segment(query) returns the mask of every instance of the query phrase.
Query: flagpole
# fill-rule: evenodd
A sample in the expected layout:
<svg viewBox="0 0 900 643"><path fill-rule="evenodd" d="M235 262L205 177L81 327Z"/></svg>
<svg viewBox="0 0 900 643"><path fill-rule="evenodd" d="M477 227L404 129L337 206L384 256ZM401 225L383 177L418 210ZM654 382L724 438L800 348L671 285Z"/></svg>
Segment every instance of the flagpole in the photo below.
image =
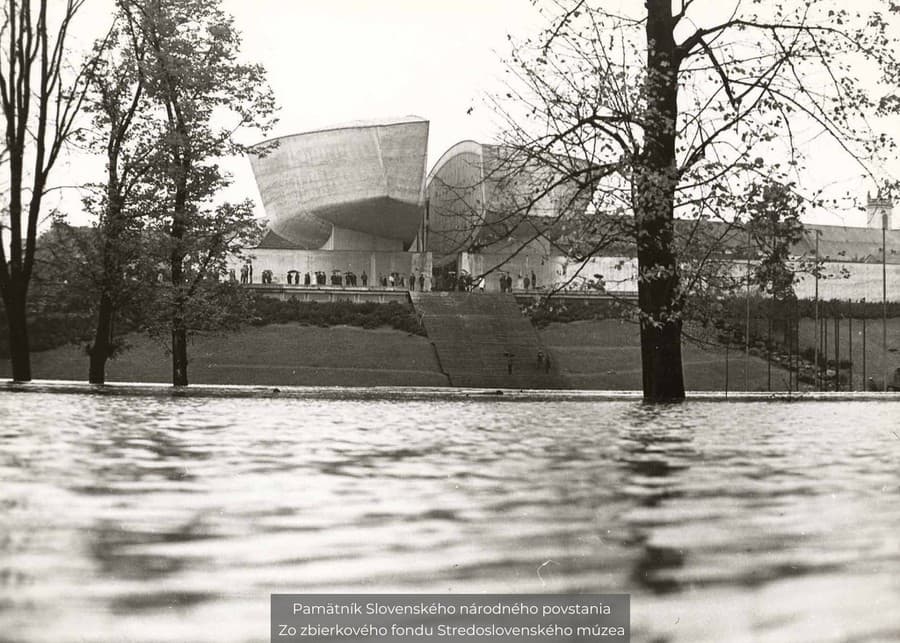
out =
<svg viewBox="0 0 900 643"><path fill-rule="evenodd" d="M819 345L820 341L819 332L819 270L819 230L815 229L816 236L815 241L815 266L814 270L815 284L814 309L814 362L815 384L816 390L819 390L820 379L819 366Z"/></svg>
<svg viewBox="0 0 900 643"><path fill-rule="evenodd" d="M887 353L888 349L887 344L887 299L886 276L886 244L887 212L882 212L882 265L883 287L883 295L882 338L882 355L884 376L883 391L887 392L888 382L888 358Z"/></svg>

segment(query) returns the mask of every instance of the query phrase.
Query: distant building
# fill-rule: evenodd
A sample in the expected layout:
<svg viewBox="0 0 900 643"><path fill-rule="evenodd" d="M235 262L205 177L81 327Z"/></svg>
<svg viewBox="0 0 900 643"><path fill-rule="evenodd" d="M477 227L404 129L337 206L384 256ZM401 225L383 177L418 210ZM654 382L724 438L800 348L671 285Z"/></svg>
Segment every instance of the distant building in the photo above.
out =
<svg viewBox="0 0 900 643"><path fill-rule="evenodd" d="M250 251L255 284L265 271L277 285L360 286L365 272L367 289L408 289L411 276L418 290L422 274L426 290L454 288L467 277L484 277L484 291L499 291L505 282L517 290L594 289L601 283L606 291L624 294L637 292L638 270L634 244L627 239L605 244L587 260L578 261L573 241L599 219L590 209L593 186L590 166L583 160L560 157L540 162L512 148L463 140L445 152L426 176L428 121L417 117L358 123L289 136L262 144L250 159L271 227L257 248ZM808 225L791 252L794 261L812 260L818 254L825 267L817 288L822 298L879 300L882 292L882 225L886 225L888 298L900 299L900 240L900 224L889 198L868 196L866 227ZM721 245L721 258L734 262L733 274L742 275L758 250L747 249L746 234L738 230L719 232L720 223L705 222L701 234ZM813 297L816 279L801 274L795 287L798 297ZM689 221L678 221L681 230L696 225Z"/></svg>
<svg viewBox="0 0 900 643"><path fill-rule="evenodd" d="M882 228L854 227L806 224L802 240L792 248L792 255L796 258L814 259L816 255L816 239L818 235L818 255L823 264L823 272L827 278L819 280L818 288L820 299L831 299L880 301L882 297ZM888 299L892 301L900 300L900 230L889 229L884 233L887 251L884 257ZM801 298L813 298L815 291L815 277L804 273L795 286L796 295Z"/></svg>
<svg viewBox="0 0 900 643"><path fill-rule="evenodd" d="M879 193L873 200L871 194L867 194L867 205L866 209L867 217L867 223L866 227L872 229L880 229L897 230L900 226L900 222L894 217L893 204L891 199L884 197Z"/></svg>

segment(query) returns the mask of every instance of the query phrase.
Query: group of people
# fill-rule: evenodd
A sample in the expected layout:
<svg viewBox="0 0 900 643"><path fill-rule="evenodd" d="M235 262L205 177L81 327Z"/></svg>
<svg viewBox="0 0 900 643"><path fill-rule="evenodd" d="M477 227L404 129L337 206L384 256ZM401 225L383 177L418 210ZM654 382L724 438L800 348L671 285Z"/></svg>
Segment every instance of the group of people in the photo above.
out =
<svg viewBox="0 0 900 643"><path fill-rule="evenodd" d="M389 289L407 289L411 291L431 291L433 286L440 290L478 291L485 292L485 278L474 279L465 273L458 276L454 273L438 276L434 285L430 276L421 271L405 274L396 272L379 274L374 286ZM287 272L286 281L287 285L320 286L357 287L369 288L369 277L364 270L358 275L350 271L342 272L334 270L330 276L324 271L306 272L302 276L300 271L292 269ZM533 290L538 288L536 274L532 271L528 274L519 274L515 280L509 273L500 273L499 278L500 291L505 293L514 291ZM240 267L240 284L253 284L253 266L249 262ZM274 280L274 271L266 269L261 273L262 284L272 284ZM233 268L230 277L233 282L237 280Z"/></svg>
<svg viewBox="0 0 900 643"><path fill-rule="evenodd" d="M314 273L316 287L331 284L329 285L341 287L356 287L360 280L363 286L367 286L368 276L364 270L359 277L354 273L350 271L342 273L339 271L333 271L329 279L326 271L318 271ZM307 272L304 277L304 286L310 286L310 276ZM295 285L299 285L299 272L298 279Z"/></svg>
<svg viewBox="0 0 900 643"><path fill-rule="evenodd" d="M419 271L418 275L412 272L407 276L397 272L392 272L388 274L381 274L379 277L379 284L384 288L397 288L408 289L412 291L418 290L423 292L430 289L431 281L424 272Z"/></svg>
<svg viewBox="0 0 900 643"><path fill-rule="evenodd" d="M475 291L484 292L486 288L486 278L482 276L476 279L464 272L458 275L454 272L442 273L437 277L436 290L468 292ZM538 289L536 274L532 270L529 274L519 274L516 280L509 274L504 272L499 274L499 284L501 292L508 292Z"/></svg>
<svg viewBox="0 0 900 643"><path fill-rule="evenodd" d="M286 274L286 284L290 285L317 286L358 287L369 288L369 277L366 271L362 271L359 275L351 271L333 271L330 276L324 271L306 272L301 275L300 271L291 269ZM374 285L389 289L404 289L424 291L431 290L432 282L431 278L422 271L410 272L408 276L397 271L380 274ZM240 267L240 284L253 284L253 270L252 265L248 263ZM274 281L274 272L268 269L261 272L261 283L271 285ZM232 282L238 281L232 268L230 276Z"/></svg>
<svg viewBox="0 0 900 643"><path fill-rule="evenodd" d="M537 357L537 366L538 370L549 374L551 371L551 363L549 354L545 354L542 350L538 350ZM507 370L508 375L512 375L515 355L511 352L507 351L502 354L506 360Z"/></svg>
<svg viewBox="0 0 900 643"><path fill-rule="evenodd" d="M441 291L452 291L467 292L472 290L474 283L470 275L466 274L457 275L454 271L447 273L441 273L437 275L435 283L435 289Z"/></svg>
<svg viewBox="0 0 900 643"><path fill-rule="evenodd" d="M315 271L312 275L308 272L304 273L302 283L305 286L316 285L326 285L328 281L327 274L323 271ZM301 279L300 272L296 270L291 270L287 272L287 285L301 285ZM334 274L332 277L332 281L334 281Z"/></svg>
<svg viewBox="0 0 900 643"><path fill-rule="evenodd" d="M514 290L528 290L537 288L537 281L535 273L531 270L530 277L527 273L523 278L523 274L518 274L517 279L514 281L511 275L507 273L500 273L500 288L501 292L511 292Z"/></svg>

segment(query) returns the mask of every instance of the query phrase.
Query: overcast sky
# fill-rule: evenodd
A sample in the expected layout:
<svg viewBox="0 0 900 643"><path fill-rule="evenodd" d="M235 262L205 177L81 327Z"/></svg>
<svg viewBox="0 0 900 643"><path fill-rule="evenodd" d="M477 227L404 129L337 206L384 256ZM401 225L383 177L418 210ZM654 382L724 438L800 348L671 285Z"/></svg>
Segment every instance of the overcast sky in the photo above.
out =
<svg viewBox="0 0 900 643"><path fill-rule="evenodd" d="M223 7L232 14L243 37L245 58L264 65L280 108L280 122L270 136L282 136L353 121L412 115L430 120L428 168L451 146L463 139L492 140L496 118L484 104L485 93L500 84L504 69L500 58L508 51L507 34L533 31L539 18L528 0L223 0ZM111 0L88 0L78 31L81 43L89 43L109 21ZM102 163L74 155L57 174L57 183L73 184L102 172ZM228 196L236 200L245 195L260 201L248 160L238 159L227 164L236 181ZM69 212L72 220L78 220L79 197L71 191L53 196L50 202Z"/></svg>
<svg viewBox="0 0 900 643"><path fill-rule="evenodd" d="M245 58L264 65L280 106L280 123L271 136L287 135L351 121L410 115L420 116L430 121L429 168L448 147L465 138L489 143L497 130L497 118L485 104L485 94L500 89L504 72L502 58L509 53L508 34L524 36L535 31L542 22L529 0L223 0L224 7L233 15L244 38ZM88 0L78 33L85 43L110 20L111 0ZM246 195L260 202L249 164L244 158L226 164L236 179L228 198L237 199ZM102 166L81 158L72 158L57 177L57 183L74 182L88 174L102 175ZM843 191L864 192L866 186L858 168L847 162L832 177ZM836 213L814 217L823 222L861 226L862 215ZM79 200L72 192L54 197L56 203L74 215ZM713 0L709 7L721 9L721 1ZM828 168L833 171L835 164L829 157ZM830 157L832 152L823 147L823 155Z"/></svg>

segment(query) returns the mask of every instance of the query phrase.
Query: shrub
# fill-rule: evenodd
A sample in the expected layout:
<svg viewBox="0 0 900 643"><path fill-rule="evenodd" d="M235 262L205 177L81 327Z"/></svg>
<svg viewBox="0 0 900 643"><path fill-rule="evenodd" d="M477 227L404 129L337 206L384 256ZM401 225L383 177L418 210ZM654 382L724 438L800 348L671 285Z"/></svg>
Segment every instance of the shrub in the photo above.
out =
<svg viewBox="0 0 900 643"><path fill-rule="evenodd" d="M287 302L263 296L258 296L253 303L250 323L257 326L277 323L281 324L294 322L305 325L324 327L346 325L371 329L382 327L389 327L416 335L425 335L424 329L409 306L395 302L383 304L372 302L356 303L344 301L322 303L316 302L300 302L293 298Z"/></svg>
<svg viewBox="0 0 900 643"><path fill-rule="evenodd" d="M31 315L28 320L29 346L32 352L44 351L68 344L86 342L91 339L92 331L92 316L84 314L45 314L41 315ZM0 309L0 357L7 359L10 355L10 349L6 330L7 326L5 312Z"/></svg>
<svg viewBox="0 0 900 643"><path fill-rule="evenodd" d="M538 328L544 328L551 323L567 323L584 320L603 319L623 319L628 313L625 304L610 299L596 300L589 300L573 303L566 303L562 301L547 300L543 299L533 304L525 305L522 310L530 318L533 325Z"/></svg>

